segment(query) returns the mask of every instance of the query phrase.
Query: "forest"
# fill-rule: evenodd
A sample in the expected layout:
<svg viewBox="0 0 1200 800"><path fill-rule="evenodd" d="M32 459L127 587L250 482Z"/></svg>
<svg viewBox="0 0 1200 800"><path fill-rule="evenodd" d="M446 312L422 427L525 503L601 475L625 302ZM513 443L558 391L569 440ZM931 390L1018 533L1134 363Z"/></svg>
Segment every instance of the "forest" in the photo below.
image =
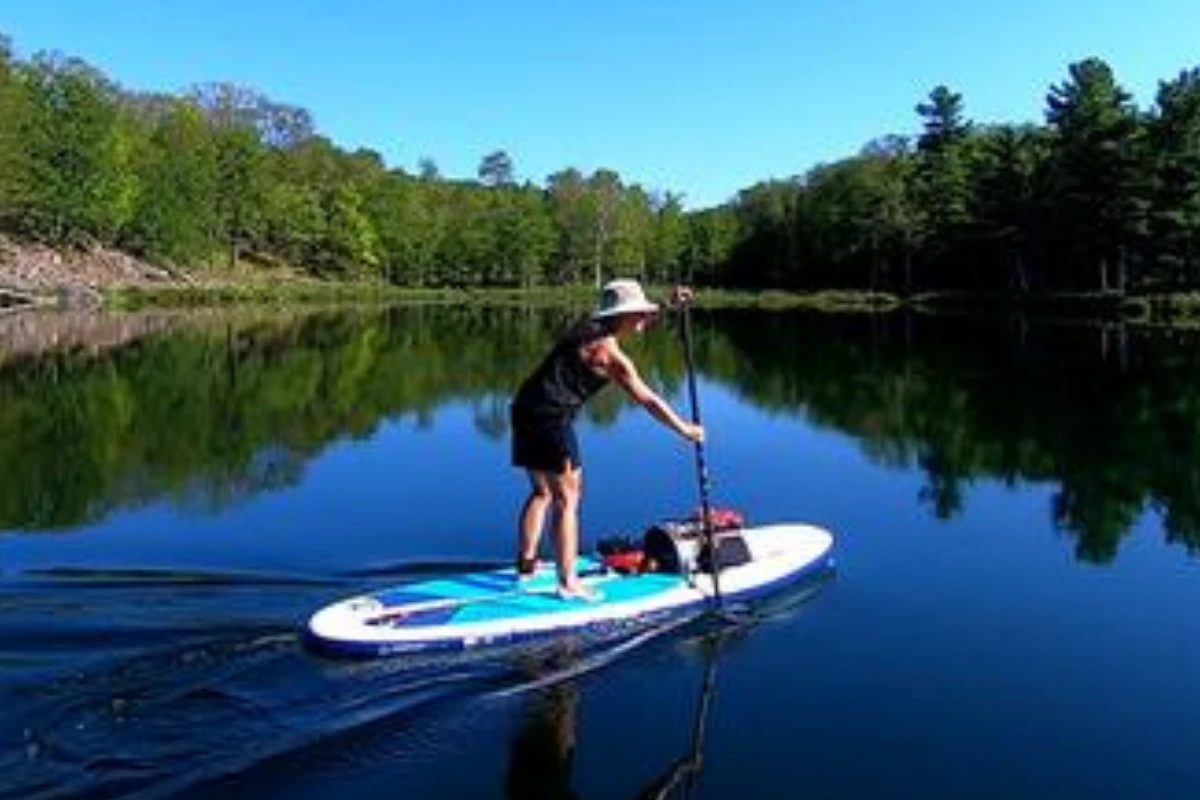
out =
<svg viewBox="0 0 1200 800"><path fill-rule="evenodd" d="M1003 294L1074 292L1111 294L1192 291L1200 279L1200 67L1160 82L1152 106L1140 108L1102 59L1075 62L1047 89L1043 123L985 124L969 120L963 95L939 84L915 104L912 134L883 134L855 154L795 176L764 181L711 208L686 209L684 187L647 188L608 168L586 173L568 166L539 180L519 179L515 159L502 148L482 155L474 179L445 178L431 156L407 171L368 148L347 149L319 133L310 112L231 83L199 84L172 95L128 90L82 60L50 52L19 58L11 41L0 34L0 234L61 248L113 247L171 268L214 271L232 263L266 271L280 267L331 280L370 280L405 287L522 287L596 284L614 274L633 275L652 283L683 282L740 289L842 289L910 294L967 290Z"/></svg>

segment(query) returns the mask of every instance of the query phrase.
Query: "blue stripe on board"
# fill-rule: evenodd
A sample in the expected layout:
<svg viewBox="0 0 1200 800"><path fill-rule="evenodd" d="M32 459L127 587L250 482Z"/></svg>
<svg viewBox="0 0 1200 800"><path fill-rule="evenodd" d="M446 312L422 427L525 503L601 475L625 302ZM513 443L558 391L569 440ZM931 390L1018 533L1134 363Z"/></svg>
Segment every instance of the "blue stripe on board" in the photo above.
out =
<svg viewBox="0 0 1200 800"><path fill-rule="evenodd" d="M515 570L511 568L483 573L472 573L458 577L429 580L376 591L373 596L387 606L395 606L407 603L434 600L471 601L519 592L553 591L556 585L556 570L552 567L543 567L532 577L518 582ZM591 557L581 557L578 562L577 571L583 576L592 573L603 573L605 569L600 561Z"/></svg>
<svg viewBox="0 0 1200 800"><path fill-rule="evenodd" d="M465 578L455 578L453 579L441 579L417 583L402 587L401 591L406 591L423 595L427 599L454 600L463 600L487 597L516 589L515 578L509 578L504 584L489 582L479 582L483 585L477 585ZM375 594L381 600L393 590L384 590ZM385 600L389 606L394 604Z"/></svg>
<svg viewBox="0 0 1200 800"><path fill-rule="evenodd" d="M454 617L454 623L495 621L541 615L578 611L582 603L578 600L562 600L554 592L540 594L528 593L505 598L494 602L473 604L462 608ZM603 595L603 599L595 603L586 603L586 607L593 608L645 599L678 587L685 582L683 578L676 576L646 574L648 575L618 577L599 583L596 587Z"/></svg>
<svg viewBox="0 0 1200 800"><path fill-rule="evenodd" d="M510 591L518 586L518 580L515 574L506 575L472 574L458 579L458 583L463 586L488 592L503 592Z"/></svg>

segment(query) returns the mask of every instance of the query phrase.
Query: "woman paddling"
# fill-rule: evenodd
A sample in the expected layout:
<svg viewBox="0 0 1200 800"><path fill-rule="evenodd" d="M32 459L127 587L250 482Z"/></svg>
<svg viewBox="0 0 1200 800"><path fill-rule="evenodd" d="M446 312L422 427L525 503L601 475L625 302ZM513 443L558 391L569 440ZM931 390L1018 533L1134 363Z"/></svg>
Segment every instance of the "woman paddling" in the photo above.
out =
<svg viewBox="0 0 1200 800"><path fill-rule="evenodd" d="M596 599L599 595L580 581L575 571L579 544L578 509L582 491L582 464L573 422L580 408L611 380L662 423L692 442L703 442L704 429L683 419L643 381L631 359L620 348L619 339L642 331L658 312L658 305L648 301L638 281L614 280L604 286L598 308L564 335L535 370L523 381L511 405L512 463L528 472L531 490L520 514L517 569L520 576L532 575L536 567L536 556L547 510L553 502L556 511L555 536L559 595L565 598ZM691 291L680 287L673 293L672 302L687 302Z"/></svg>

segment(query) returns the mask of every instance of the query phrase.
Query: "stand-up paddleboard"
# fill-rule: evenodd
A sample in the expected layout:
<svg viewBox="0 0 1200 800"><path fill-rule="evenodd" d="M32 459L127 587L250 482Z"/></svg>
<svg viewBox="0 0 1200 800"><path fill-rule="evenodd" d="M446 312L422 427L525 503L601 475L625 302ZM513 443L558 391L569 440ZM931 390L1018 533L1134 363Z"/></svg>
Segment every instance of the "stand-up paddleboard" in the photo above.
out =
<svg viewBox="0 0 1200 800"><path fill-rule="evenodd" d="M554 567L541 567L533 577L519 578L512 568L413 583L343 600L318 611L308 622L309 643L327 652L347 655L380 656L443 650L464 650L580 631L613 632L673 615L701 610L715 594L710 555L695 525L664 525L647 530L641 546L612 557L580 557L578 570L584 583L599 594L592 600L560 597ZM825 529L805 524L778 524L725 530L715 535L720 597L741 601L760 597L832 567L833 536Z"/></svg>

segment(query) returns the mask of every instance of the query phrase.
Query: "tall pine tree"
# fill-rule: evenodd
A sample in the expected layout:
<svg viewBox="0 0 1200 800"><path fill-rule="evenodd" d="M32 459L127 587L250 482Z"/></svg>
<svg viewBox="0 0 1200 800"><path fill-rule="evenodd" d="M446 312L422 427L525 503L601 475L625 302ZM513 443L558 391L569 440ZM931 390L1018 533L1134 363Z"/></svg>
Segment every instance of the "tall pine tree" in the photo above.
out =
<svg viewBox="0 0 1200 800"><path fill-rule="evenodd" d="M1056 211L1054 238L1059 262L1072 270L1062 282L1069 287L1124 292L1129 282L1130 262L1135 248L1144 242L1148 207L1147 164L1144 157L1142 130L1129 94L1118 85L1109 66L1103 60L1092 58L1070 65L1068 80L1053 87L1047 98L1047 120L1056 135L1052 157L1053 207Z"/></svg>

